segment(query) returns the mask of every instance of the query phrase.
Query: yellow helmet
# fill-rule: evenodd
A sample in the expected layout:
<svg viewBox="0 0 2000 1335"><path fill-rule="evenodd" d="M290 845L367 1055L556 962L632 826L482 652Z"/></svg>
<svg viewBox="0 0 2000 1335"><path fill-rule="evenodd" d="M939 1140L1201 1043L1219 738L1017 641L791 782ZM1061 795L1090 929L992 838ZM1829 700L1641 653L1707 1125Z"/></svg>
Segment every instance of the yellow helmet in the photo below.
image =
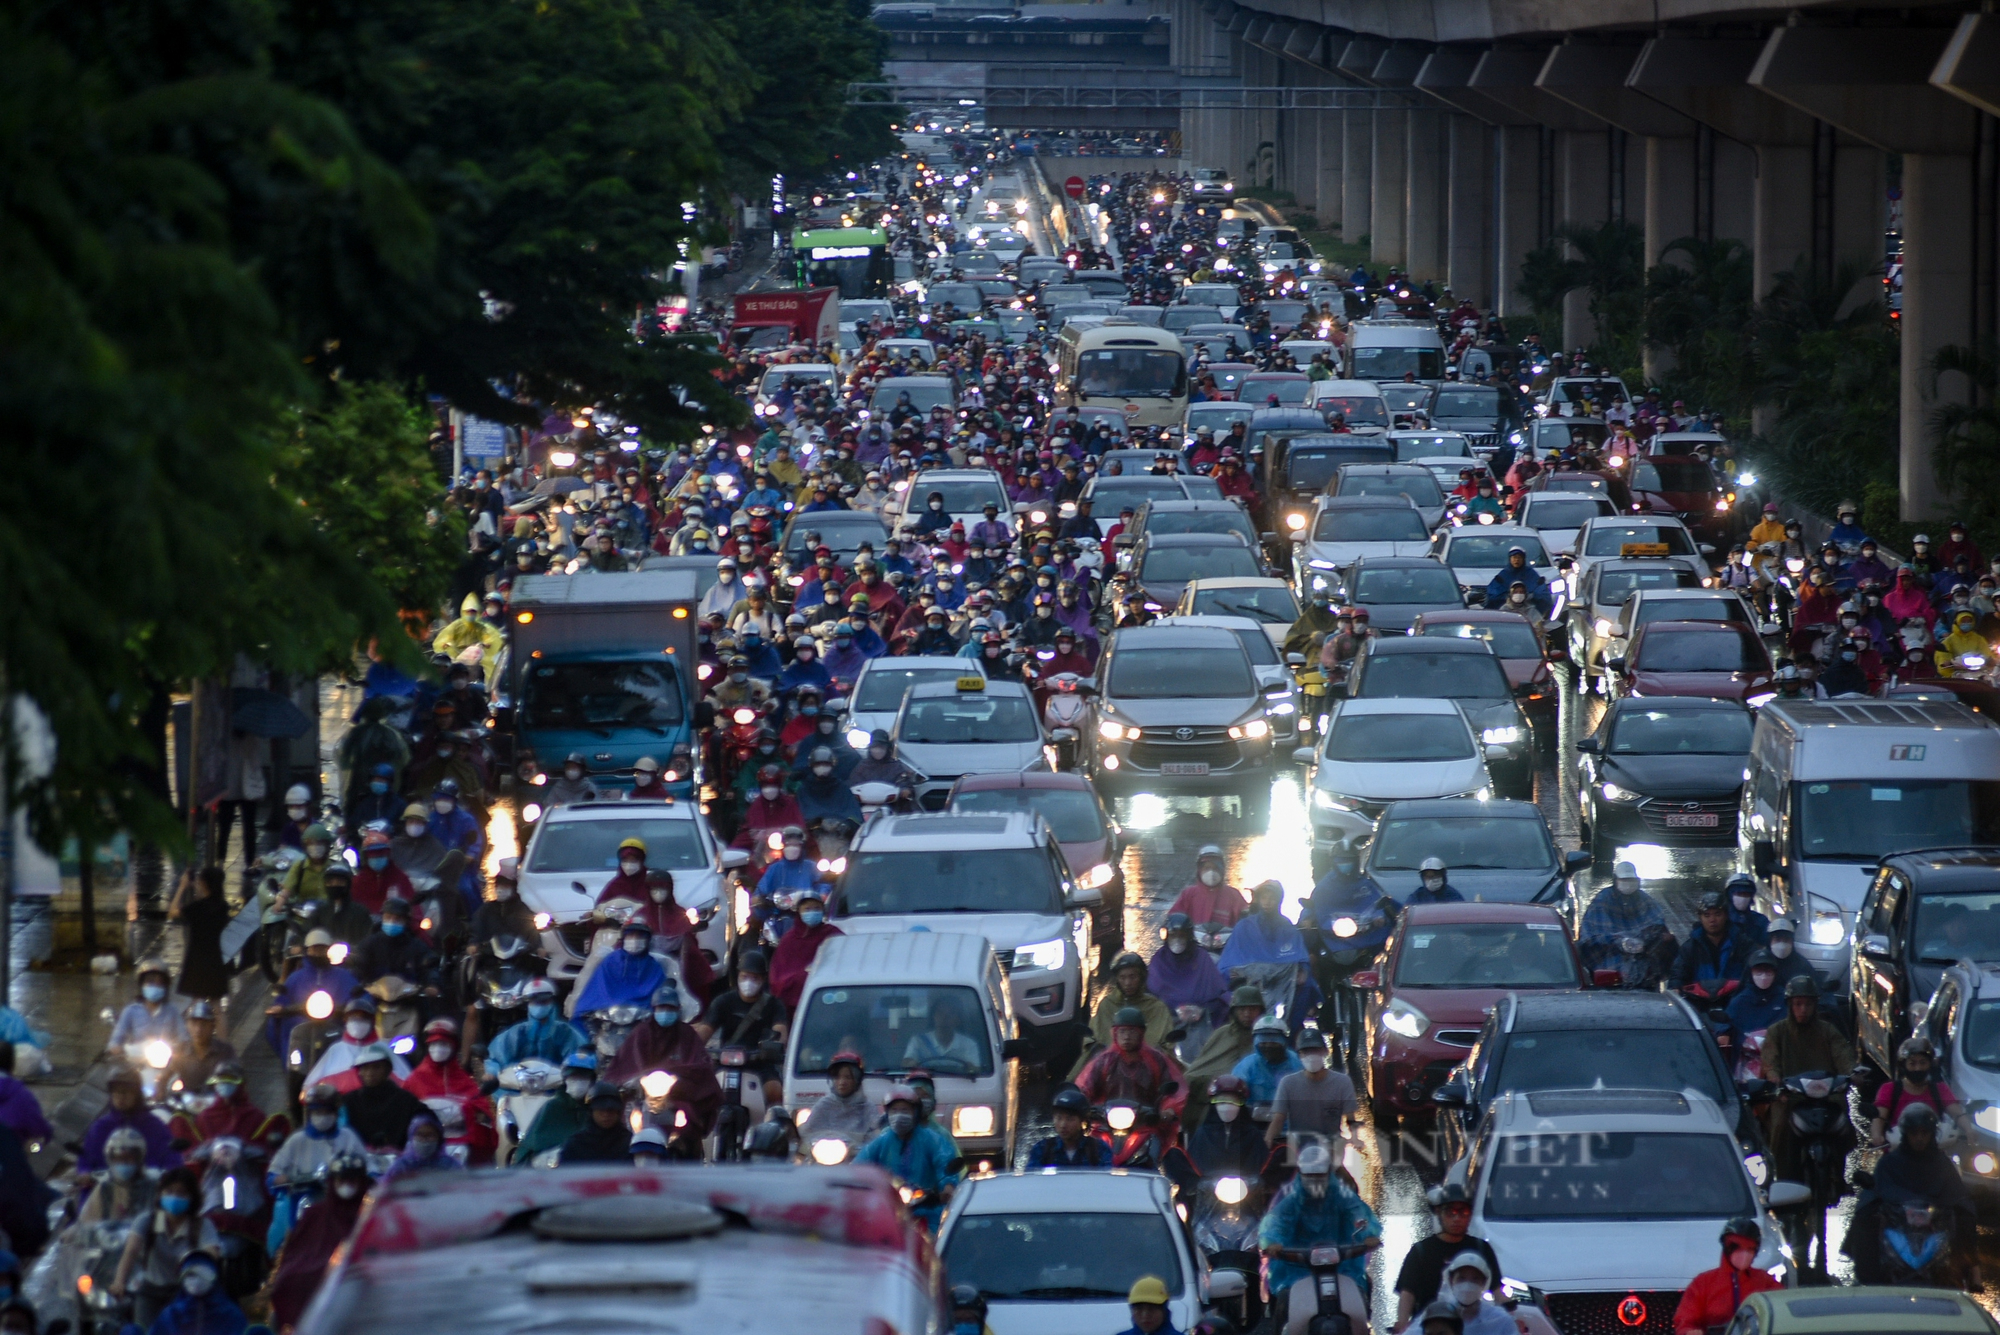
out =
<svg viewBox="0 0 2000 1335"><path fill-rule="evenodd" d="M621 852L629 848L637 851L642 857L646 855L648 850L644 841L636 837L628 837L619 844L619 851Z"/></svg>
<svg viewBox="0 0 2000 1335"><path fill-rule="evenodd" d="M1128 1304L1166 1305L1170 1299L1165 1283L1158 1277L1149 1275L1140 1277L1133 1285L1128 1295Z"/></svg>

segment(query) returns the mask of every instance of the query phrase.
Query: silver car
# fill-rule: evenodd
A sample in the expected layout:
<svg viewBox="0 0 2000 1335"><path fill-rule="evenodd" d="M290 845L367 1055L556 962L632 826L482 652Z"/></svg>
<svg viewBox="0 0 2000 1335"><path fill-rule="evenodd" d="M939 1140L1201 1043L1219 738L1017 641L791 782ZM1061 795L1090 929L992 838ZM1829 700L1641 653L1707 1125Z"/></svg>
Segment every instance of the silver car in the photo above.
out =
<svg viewBox="0 0 2000 1335"><path fill-rule="evenodd" d="M1093 725L1086 734L1088 774L1103 792L1240 793L1247 808L1262 808L1269 802L1274 732L1263 687L1237 633L1220 627L1153 626L1123 628L1114 633L1099 665L1099 694L1092 700Z"/></svg>

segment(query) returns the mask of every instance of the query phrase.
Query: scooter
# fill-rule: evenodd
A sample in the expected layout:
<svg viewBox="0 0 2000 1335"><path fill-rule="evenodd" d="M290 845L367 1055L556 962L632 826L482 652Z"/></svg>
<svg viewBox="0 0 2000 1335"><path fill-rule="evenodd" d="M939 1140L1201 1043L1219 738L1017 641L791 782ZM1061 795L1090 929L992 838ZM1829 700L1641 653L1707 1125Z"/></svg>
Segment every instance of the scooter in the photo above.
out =
<svg viewBox="0 0 2000 1335"><path fill-rule="evenodd" d="M1885 1209L1882 1230L1882 1264L1885 1284L1946 1289L1962 1288L1961 1276L1952 1254L1953 1223L1950 1214L1937 1211L1926 1201L1908 1201L1901 1207L1900 1218Z"/></svg>
<svg viewBox="0 0 2000 1335"><path fill-rule="evenodd" d="M378 1003L376 1027L378 1037L395 1055L407 1057L415 1052L423 1020L421 991L417 985L397 974L386 974L368 986L367 991Z"/></svg>
<svg viewBox="0 0 2000 1335"><path fill-rule="evenodd" d="M1301 1331L1303 1335L1367 1335L1369 1328L1366 1301L1358 1285L1339 1273L1339 1266L1345 1261L1380 1248L1380 1239L1357 1244L1317 1246L1309 1248L1282 1248L1275 1251L1276 1257L1309 1268L1317 1300L1316 1312L1301 1325L1294 1316L1287 1324L1286 1331ZM1289 1297L1272 1294L1273 1310L1289 1302Z"/></svg>
<svg viewBox="0 0 2000 1335"><path fill-rule="evenodd" d="M1131 1100L1111 1100L1100 1109L1102 1137L1113 1151L1113 1167L1158 1169L1167 1153L1179 1140L1178 1105L1185 1103L1172 1097L1180 1090L1177 1082L1170 1082L1163 1089L1162 1105L1157 1108Z"/></svg>
<svg viewBox="0 0 2000 1335"><path fill-rule="evenodd" d="M496 1115L499 1139L495 1163L504 1166L510 1162L514 1148L544 1107L563 1083L562 1071L558 1066L541 1058L528 1058L503 1068L497 1076L499 1092L496 1098Z"/></svg>
<svg viewBox="0 0 2000 1335"><path fill-rule="evenodd" d="M750 1067L782 1061L783 1048L782 1042L768 1040L756 1047L734 1044L722 1046L717 1055L718 1073L723 1092L723 1101L711 1136L710 1157L714 1162L731 1161L744 1157L752 1125L765 1111L762 1082Z"/></svg>
<svg viewBox="0 0 2000 1335"><path fill-rule="evenodd" d="M1803 1218L1792 1224L1794 1250L1801 1266L1809 1265L1817 1242L1820 1268L1826 1269L1825 1212L1845 1194L1845 1161L1854 1139L1847 1098L1850 1076L1825 1072L1803 1072L1784 1081L1778 1094L1796 1140L1806 1185L1813 1194L1803 1209Z"/></svg>
<svg viewBox="0 0 2000 1335"><path fill-rule="evenodd" d="M1211 1276L1211 1295L1216 1298L1214 1279L1227 1271L1240 1277L1241 1287L1233 1317L1239 1330L1250 1331L1262 1316L1258 1277L1260 1273L1258 1231L1262 1211L1251 1204L1262 1199L1257 1182L1229 1176L1203 1180L1196 1189L1190 1222L1195 1243L1207 1260Z"/></svg>
<svg viewBox="0 0 2000 1335"><path fill-rule="evenodd" d="M221 1247L220 1280L232 1299L255 1293L263 1283L267 1262L264 1242L271 1220L271 1204L263 1189L263 1147L247 1144L234 1137L217 1137L197 1149L195 1157L206 1162L201 1185L203 1213L215 1227Z"/></svg>
<svg viewBox="0 0 2000 1335"><path fill-rule="evenodd" d="M1085 723L1088 699L1096 691L1073 672L1063 672L1047 680L1043 709L1043 717L1054 753L1054 768L1059 771L1070 771L1076 767L1079 742Z"/></svg>
<svg viewBox="0 0 2000 1335"><path fill-rule="evenodd" d="M140 1212L128 1218L91 1225L74 1253L73 1282L77 1305L77 1330L80 1335L116 1335L132 1320L133 1302L129 1294L120 1298L111 1290L131 1229L146 1212Z"/></svg>
<svg viewBox="0 0 2000 1335"><path fill-rule="evenodd" d="M478 956L467 958L463 991L469 999L466 1030L466 1043L478 1042L482 1034L498 1034L521 1018L528 986L544 972L530 942L516 935L504 933L487 942Z"/></svg>

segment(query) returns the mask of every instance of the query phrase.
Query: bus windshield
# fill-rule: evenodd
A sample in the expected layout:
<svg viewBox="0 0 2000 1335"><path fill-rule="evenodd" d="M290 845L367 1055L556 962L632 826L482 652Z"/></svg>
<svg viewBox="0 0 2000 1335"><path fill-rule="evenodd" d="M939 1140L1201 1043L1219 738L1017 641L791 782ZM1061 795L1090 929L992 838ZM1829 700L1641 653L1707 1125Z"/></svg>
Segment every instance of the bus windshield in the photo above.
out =
<svg viewBox="0 0 2000 1335"><path fill-rule="evenodd" d="M1101 348L1084 352L1079 356L1078 379L1080 392L1086 396L1178 398L1186 393L1186 367L1180 355L1170 350L1153 348Z"/></svg>
<svg viewBox="0 0 2000 1335"><path fill-rule="evenodd" d="M1355 347L1353 354L1353 378L1364 380L1399 380L1407 373L1413 373L1418 380L1437 380L1443 377L1443 355L1441 349L1403 346L1378 346Z"/></svg>

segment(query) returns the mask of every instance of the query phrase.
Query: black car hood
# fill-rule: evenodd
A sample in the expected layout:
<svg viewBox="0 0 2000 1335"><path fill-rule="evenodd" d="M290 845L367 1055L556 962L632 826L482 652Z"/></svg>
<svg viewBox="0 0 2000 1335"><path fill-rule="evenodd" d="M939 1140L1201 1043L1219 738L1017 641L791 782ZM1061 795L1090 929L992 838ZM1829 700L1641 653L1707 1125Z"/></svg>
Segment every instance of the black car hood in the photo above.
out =
<svg viewBox="0 0 2000 1335"><path fill-rule="evenodd" d="M1551 903L1560 898L1565 883L1561 868L1531 869L1484 869L1458 867L1448 870L1448 883L1470 902L1505 903ZM1401 902L1405 902L1420 885L1420 873L1416 871L1382 870L1371 869L1368 874L1387 894Z"/></svg>
<svg viewBox="0 0 2000 1335"><path fill-rule="evenodd" d="M1662 755L1605 756L1600 767L1605 778L1633 791L1649 796L1710 796L1735 793L1741 786L1746 760L1742 755Z"/></svg>

